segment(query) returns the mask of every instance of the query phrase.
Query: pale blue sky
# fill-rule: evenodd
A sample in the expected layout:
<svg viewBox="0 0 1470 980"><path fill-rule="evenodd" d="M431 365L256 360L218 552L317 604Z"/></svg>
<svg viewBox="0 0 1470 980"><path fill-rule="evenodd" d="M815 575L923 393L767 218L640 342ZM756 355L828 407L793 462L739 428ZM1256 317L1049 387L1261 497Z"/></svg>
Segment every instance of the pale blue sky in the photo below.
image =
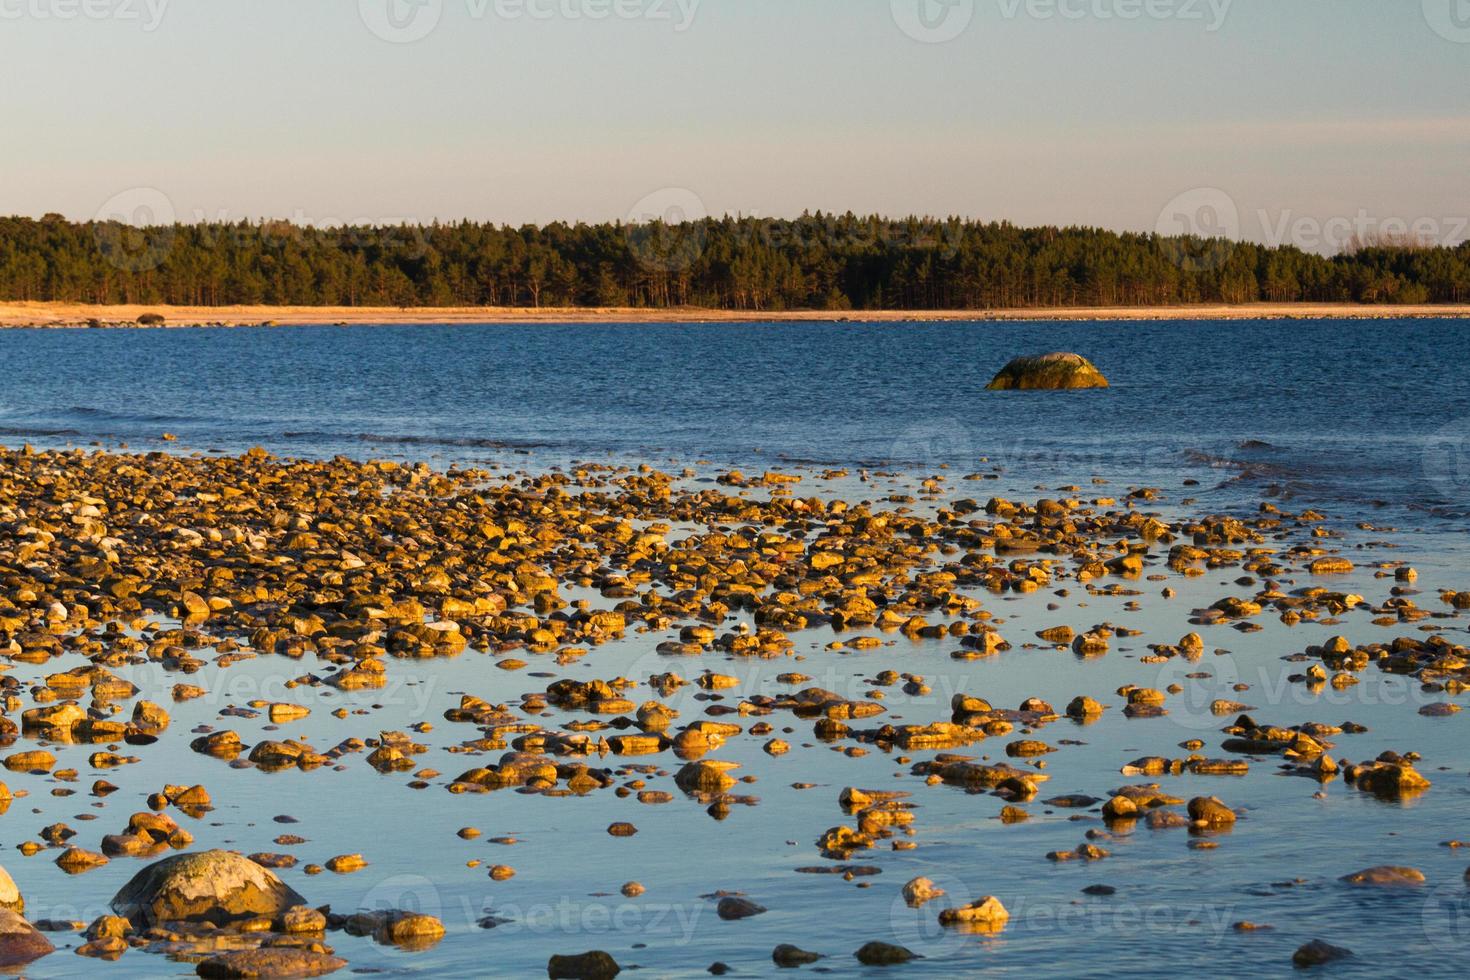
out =
<svg viewBox="0 0 1470 980"><path fill-rule="evenodd" d="M886 0L425 0L438 26L412 44L383 41L369 27L376 0L0 0L1 112L6 152L0 158L0 213L91 215L118 194L151 187L183 218L277 216L309 221L477 218L509 222L625 218L643 199L696 201L708 211L788 216L810 209L932 213L1153 230L1173 197L1196 188L1218 188L1238 210L1241 234L1260 239L1283 219L1427 219L1447 224L1470 212L1470 0L973 0L973 19L954 40L930 44L907 35ZM571 19L556 10L597 11L599 3L641 16ZM93 16L59 19L70 5L92 4ZM547 4L553 16L540 19L516 4ZM1144 8L1138 20L1098 16ZM679 3L697 5L685 30Z"/></svg>

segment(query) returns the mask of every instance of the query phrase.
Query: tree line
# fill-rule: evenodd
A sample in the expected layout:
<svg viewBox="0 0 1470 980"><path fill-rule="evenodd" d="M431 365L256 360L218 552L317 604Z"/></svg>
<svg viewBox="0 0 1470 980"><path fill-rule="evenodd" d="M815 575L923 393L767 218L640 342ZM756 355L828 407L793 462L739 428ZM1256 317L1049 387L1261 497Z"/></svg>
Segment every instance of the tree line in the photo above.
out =
<svg viewBox="0 0 1470 980"><path fill-rule="evenodd" d="M116 222L70 222L59 216L0 218L0 299L108 304L589 307L702 307L735 310L896 310L1159 305L1254 302L1447 303L1470 301L1470 243L1440 248L1408 241L1359 242L1339 256L1321 256L1298 248L1074 227L1020 227L1009 223L911 217L902 219L816 213L791 220L726 217L671 224L553 224L517 227L473 222L318 228L277 221L200 223L139 228Z"/></svg>

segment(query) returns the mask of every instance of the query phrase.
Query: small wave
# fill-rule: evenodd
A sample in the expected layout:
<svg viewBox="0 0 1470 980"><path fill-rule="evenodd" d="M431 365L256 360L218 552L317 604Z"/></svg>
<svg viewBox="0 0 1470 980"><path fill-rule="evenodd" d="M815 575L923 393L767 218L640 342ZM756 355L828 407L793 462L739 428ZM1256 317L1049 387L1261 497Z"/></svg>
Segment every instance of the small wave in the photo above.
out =
<svg viewBox="0 0 1470 980"><path fill-rule="evenodd" d="M93 420L130 423L171 424L187 424L201 420L160 414L119 412L115 410L90 406L70 406L59 413L62 417L70 416Z"/></svg>
<svg viewBox="0 0 1470 980"><path fill-rule="evenodd" d="M840 467L848 464L834 458L817 458L782 453L775 457L782 463L793 466L812 467ZM858 465L867 465L860 462Z"/></svg>
<svg viewBox="0 0 1470 980"><path fill-rule="evenodd" d="M62 428L0 426L0 436L36 437L41 438L65 437L78 438L82 437L82 433L74 429Z"/></svg>
<svg viewBox="0 0 1470 980"><path fill-rule="evenodd" d="M281 438L293 441L317 442L336 441L358 442L368 444L415 446L443 446L456 448L521 450L555 448L554 443L522 440L420 435L401 435L370 433L338 433L308 430L282 432Z"/></svg>
<svg viewBox="0 0 1470 980"><path fill-rule="evenodd" d="M1184 455L1187 462L1216 469L1232 469L1240 471L1240 478L1279 478L1296 475L1298 471L1284 465L1253 460L1239 459L1191 449L1185 451Z"/></svg>

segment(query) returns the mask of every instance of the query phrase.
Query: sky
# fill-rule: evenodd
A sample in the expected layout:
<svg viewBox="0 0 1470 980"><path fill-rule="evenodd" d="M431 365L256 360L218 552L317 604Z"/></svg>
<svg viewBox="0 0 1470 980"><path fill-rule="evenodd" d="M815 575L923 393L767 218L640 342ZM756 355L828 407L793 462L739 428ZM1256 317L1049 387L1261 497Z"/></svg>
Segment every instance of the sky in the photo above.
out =
<svg viewBox="0 0 1470 980"><path fill-rule="evenodd" d="M1454 243L1470 236L1470 0L0 0L0 213L175 220L282 218L313 224L473 219L512 223L742 214L784 218L815 210L940 215L1143 231L1210 231L1326 251L1346 233L1399 230Z"/></svg>

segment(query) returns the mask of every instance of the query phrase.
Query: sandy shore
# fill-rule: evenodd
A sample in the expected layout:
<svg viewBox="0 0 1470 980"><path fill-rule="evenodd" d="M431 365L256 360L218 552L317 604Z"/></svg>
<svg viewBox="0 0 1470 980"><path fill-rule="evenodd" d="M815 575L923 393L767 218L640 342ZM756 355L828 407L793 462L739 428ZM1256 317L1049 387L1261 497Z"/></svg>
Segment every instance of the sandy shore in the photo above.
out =
<svg viewBox="0 0 1470 980"><path fill-rule="evenodd" d="M1070 320L1190 320L1278 318L1470 318L1470 305L1372 306L1349 304L1261 304L1164 307L897 311L730 311L699 308L654 309L632 308L556 308L448 307L444 308L249 306L210 307L28 303L0 303L0 327L82 327L94 320L109 326L133 325L142 313L161 313L168 326L219 325L223 326L349 324L633 322L840 322Z"/></svg>

